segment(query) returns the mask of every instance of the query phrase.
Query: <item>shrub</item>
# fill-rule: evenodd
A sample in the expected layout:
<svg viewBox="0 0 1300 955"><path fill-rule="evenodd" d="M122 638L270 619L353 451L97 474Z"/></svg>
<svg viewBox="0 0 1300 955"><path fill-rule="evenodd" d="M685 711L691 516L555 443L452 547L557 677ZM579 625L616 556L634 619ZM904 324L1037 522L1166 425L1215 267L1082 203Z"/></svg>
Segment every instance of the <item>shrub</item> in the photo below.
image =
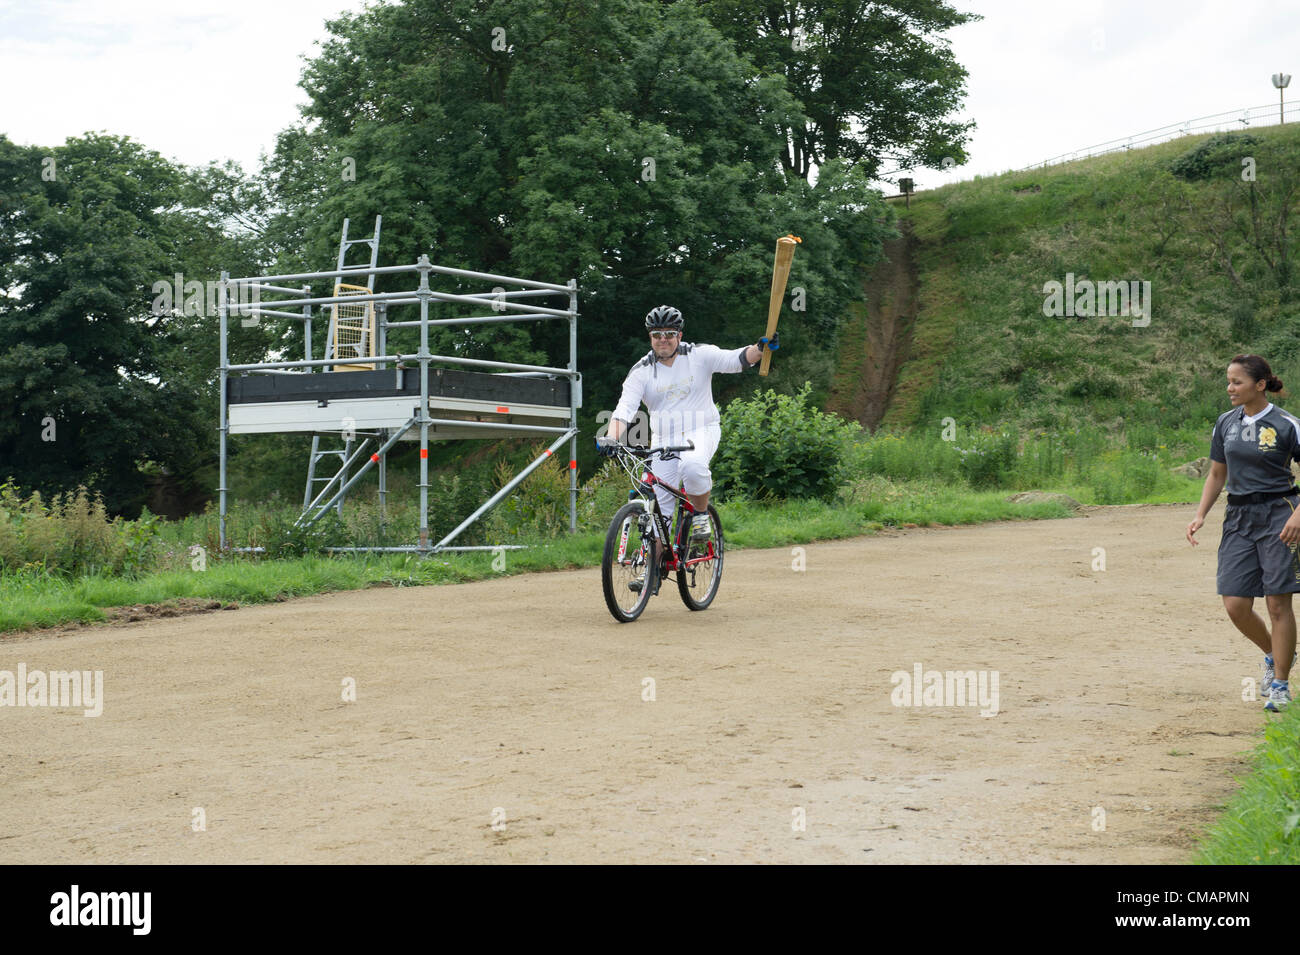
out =
<svg viewBox="0 0 1300 955"><path fill-rule="evenodd" d="M121 530L123 550L122 572L133 576L147 570L152 566L157 555L159 539L158 517L150 512L144 507L138 520L123 523Z"/></svg>
<svg viewBox="0 0 1300 955"><path fill-rule="evenodd" d="M806 384L796 395L780 395L770 390L758 392L752 398L732 400L722 417L723 439L711 465L719 494L735 490L753 497L785 499L812 498L827 500L834 496L844 476L846 456L850 442L861 433L859 425L809 406L810 384Z"/></svg>
<svg viewBox="0 0 1300 955"><path fill-rule="evenodd" d="M310 526L297 525L298 512L287 507L267 512L258 522L251 545L263 547L265 558L290 558L323 553L326 547L346 544L345 530L336 511L331 510Z"/></svg>
<svg viewBox="0 0 1300 955"><path fill-rule="evenodd" d="M1122 390L1122 384L1116 377L1098 369L1093 368L1082 374L1066 387L1065 394L1069 396L1086 402L1090 399L1105 398L1113 398L1119 396Z"/></svg>
<svg viewBox="0 0 1300 955"><path fill-rule="evenodd" d="M977 435L970 448L958 448L961 473L972 488L987 488L1000 486L1009 483L1016 468L1018 455L1018 438L1012 433L999 433L990 435Z"/></svg>
<svg viewBox="0 0 1300 955"><path fill-rule="evenodd" d="M1239 175L1241 167L1241 157L1247 154L1259 141L1253 136L1248 134L1226 133L1208 138L1170 163L1168 168L1171 174L1186 181L1199 181L1206 180L1225 170Z"/></svg>
<svg viewBox="0 0 1300 955"><path fill-rule="evenodd" d="M1023 479L1031 485L1052 482L1064 476L1066 469L1064 449L1058 436L1052 431L1044 431L1026 441L1020 463L1019 471Z"/></svg>
<svg viewBox="0 0 1300 955"><path fill-rule="evenodd" d="M450 476L444 473L431 476L429 515L430 543L436 543L452 531L494 493L487 463L465 467ZM453 546L483 545L488 542L485 520L479 519L452 542Z"/></svg>
<svg viewBox="0 0 1300 955"><path fill-rule="evenodd" d="M1106 447L1106 438L1096 427L1085 426L1062 434L1062 438L1070 456L1074 472L1081 476L1089 474Z"/></svg>
<svg viewBox="0 0 1300 955"><path fill-rule="evenodd" d="M7 571L37 568L50 572L70 575L121 571L126 560L128 545L120 519L109 520L101 498L81 486L73 493L57 494L47 504L37 491L24 499L11 483L0 485L0 569Z"/></svg>
<svg viewBox="0 0 1300 955"><path fill-rule="evenodd" d="M495 543L504 537L553 537L568 530L569 479L567 468L558 456L552 455L516 486L508 497L496 505L489 516L487 524L489 538ZM495 469L495 490L504 487L520 469L504 458L498 462Z"/></svg>
<svg viewBox="0 0 1300 955"><path fill-rule="evenodd" d="M1106 505L1130 503L1151 494L1156 488L1160 475L1159 466L1154 454L1127 451L1120 454L1110 461L1097 464L1091 476L1090 484L1096 496L1097 503Z"/></svg>

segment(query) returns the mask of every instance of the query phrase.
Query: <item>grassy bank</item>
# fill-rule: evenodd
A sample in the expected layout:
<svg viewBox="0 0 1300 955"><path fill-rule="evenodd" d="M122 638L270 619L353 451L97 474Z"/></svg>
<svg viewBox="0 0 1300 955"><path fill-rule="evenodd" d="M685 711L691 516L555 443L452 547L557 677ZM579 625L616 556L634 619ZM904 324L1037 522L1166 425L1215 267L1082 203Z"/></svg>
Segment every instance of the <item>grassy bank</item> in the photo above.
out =
<svg viewBox="0 0 1300 955"><path fill-rule="evenodd" d="M1252 772L1243 782L1242 787L1204 841L1196 861L1201 864L1219 865L1267 864L1300 865L1300 768L1300 710L1293 708L1270 722L1254 756Z"/></svg>
<svg viewBox="0 0 1300 955"><path fill-rule="evenodd" d="M1204 444L1216 414L1228 409L1223 387L1225 363L1238 351L1263 354L1293 391L1300 381L1300 288L1285 265L1300 249L1300 235L1282 209L1300 171L1300 130L1289 125L1248 131L1249 135L1212 149L1212 135L1191 136L1145 148L1055 166L980 178L919 193L902 214L911 217L920 290L914 338L883 425L886 429L937 430L946 416L964 425L993 425L1025 432L1094 426L1118 435L1135 427L1158 430L1163 445ZM1045 283L1065 283L1069 274L1077 282L1150 281L1152 306L1148 324L1124 316L1046 317ZM1283 224L1268 240L1289 247L1277 261L1257 251L1268 246L1251 229L1253 202L1262 229L1277 215ZM1267 173L1245 182L1241 156L1253 157Z"/></svg>
<svg viewBox="0 0 1300 955"><path fill-rule="evenodd" d="M105 608L197 598L253 604L324 592L357 589L375 585L410 586L472 581L520 573L599 566L605 530L593 527L572 536L524 534L498 538L502 543L530 545L527 550L444 554L421 560L411 555L305 556L277 559L208 553L199 571L191 557L188 567L127 576L93 575L69 577L34 568L0 575L0 632L105 620ZM963 524L994 520L1058 518L1070 516L1069 509L1054 501L1014 505L999 491L975 491L935 481L901 482L878 476L865 478L834 502L798 501L777 503L723 502L719 507L731 549L783 546L869 534L887 526ZM613 508L602 511L606 520Z"/></svg>

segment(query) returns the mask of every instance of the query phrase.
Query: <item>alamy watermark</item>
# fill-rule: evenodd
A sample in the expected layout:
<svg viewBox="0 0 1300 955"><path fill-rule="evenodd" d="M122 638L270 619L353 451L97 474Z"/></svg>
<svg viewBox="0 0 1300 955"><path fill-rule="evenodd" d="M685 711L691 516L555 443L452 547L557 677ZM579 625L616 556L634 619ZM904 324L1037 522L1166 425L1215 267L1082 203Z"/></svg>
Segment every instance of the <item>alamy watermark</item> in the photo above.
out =
<svg viewBox="0 0 1300 955"><path fill-rule="evenodd" d="M1074 272L1066 273L1065 283L1052 280L1044 283L1042 290L1045 296L1041 312L1046 317L1130 317L1132 327L1146 327L1151 321L1151 282L1134 280L1094 282L1088 279L1075 280Z"/></svg>
<svg viewBox="0 0 1300 955"><path fill-rule="evenodd" d="M50 896L51 910L49 919L52 926L115 926L130 927L134 935L149 935L151 930L151 891L98 892L83 891L74 883L68 892L57 892Z"/></svg>
<svg viewBox="0 0 1300 955"><path fill-rule="evenodd" d="M643 410L638 410L634 419L624 430L623 443L635 446L648 446L650 442L650 420L648 414ZM609 426L614 412L606 410L598 413L596 421L598 426L596 436L601 437L608 436Z"/></svg>
<svg viewBox="0 0 1300 955"><path fill-rule="evenodd" d="M185 280L182 273L176 273L172 279L155 281L150 289L154 295L151 311L154 316L163 316L175 313L188 317L219 318L220 281ZM260 288L246 283L229 282L227 286L227 298L228 314L248 316L241 324L248 326L259 324L255 311L260 304Z"/></svg>
<svg viewBox="0 0 1300 955"><path fill-rule="evenodd" d="M923 670L922 663L915 663L912 671L895 671L890 678L894 688L891 694L891 703L896 707L979 706L982 718L996 716L999 710L999 671L980 670L952 671Z"/></svg>
<svg viewBox="0 0 1300 955"><path fill-rule="evenodd" d="M56 671L28 670L26 663L19 663L17 671L0 670L0 706L23 707L82 708L84 717L99 717L103 710L103 671Z"/></svg>

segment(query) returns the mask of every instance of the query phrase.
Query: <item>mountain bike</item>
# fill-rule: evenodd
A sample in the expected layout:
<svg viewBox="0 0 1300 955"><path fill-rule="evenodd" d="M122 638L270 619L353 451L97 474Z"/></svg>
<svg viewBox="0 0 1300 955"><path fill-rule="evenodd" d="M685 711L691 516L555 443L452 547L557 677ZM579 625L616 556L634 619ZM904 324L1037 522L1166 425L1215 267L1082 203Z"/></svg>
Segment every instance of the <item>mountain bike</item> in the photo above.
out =
<svg viewBox="0 0 1300 955"><path fill-rule="evenodd" d="M602 560L602 586L607 606L617 621L625 623L637 620L668 574L674 573L682 601L692 611L706 610L716 596L722 575L724 543L721 521L714 506L708 506L709 532L704 538L695 534L693 527L696 511L683 491L661 482L654 474L650 464L651 459L669 460L695 447L692 443L682 446L667 446L645 449L618 446L613 458L634 483L627 502L615 515L608 530ZM654 487L661 486L677 500L671 520L662 513ZM659 542L659 559L654 560L655 542Z"/></svg>

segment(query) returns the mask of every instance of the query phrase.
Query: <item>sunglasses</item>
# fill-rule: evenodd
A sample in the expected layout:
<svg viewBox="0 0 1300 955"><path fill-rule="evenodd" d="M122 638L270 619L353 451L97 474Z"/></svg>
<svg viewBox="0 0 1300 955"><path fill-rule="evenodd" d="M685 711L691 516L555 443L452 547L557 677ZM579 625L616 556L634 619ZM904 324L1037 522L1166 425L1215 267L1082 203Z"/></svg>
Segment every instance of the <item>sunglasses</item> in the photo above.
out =
<svg viewBox="0 0 1300 955"><path fill-rule="evenodd" d="M656 340L671 339L676 337L679 333L675 331L652 331L650 334L651 338Z"/></svg>

